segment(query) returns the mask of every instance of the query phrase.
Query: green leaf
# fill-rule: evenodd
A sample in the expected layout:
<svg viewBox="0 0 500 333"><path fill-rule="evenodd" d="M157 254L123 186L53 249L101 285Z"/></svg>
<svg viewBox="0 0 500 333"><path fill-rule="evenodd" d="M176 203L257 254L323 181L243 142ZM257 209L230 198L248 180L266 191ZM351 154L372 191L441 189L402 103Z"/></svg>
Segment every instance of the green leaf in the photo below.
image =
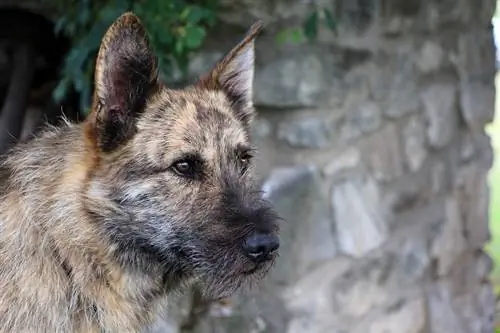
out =
<svg viewBox="0 0 500 333"><path fill-rule="evenodd" d="M84 25L88 23L90 19L90 10L87 6L87 8L83 8L83 9L79 17L80 18L79 20L80 24Z"/></svg>
<svg viewBox="0 0 500 333"><path fill-rule="evenodd" d="M284 44L288 41L289 35L289 29L284 29L277 33L276 38L276 42L277 40L278 44Z"/></svg>
<svg viewBox="0 0 500 333"><path fill-rule="evenodd" d="M304 41L304 34L302 28L289 28L281 31L277 34L276 38L278 43L282 45L288 43L296 44L300 43Z"/></svg>
<svg viewBox="0 0 500 333"><path fill-rule="evenodd" d="M305 40L305 36L303 30L298 28L291 30L290 34L290 38L293 43L299 43L304 41Z"/></svg>
<svg viewBox="0 0 500 333"><path fill-rule="evenodd" d="M218 5L218 0L203 0L195 2L184 0L148 0L144 1L124 0L104 1L82 0L55 0L61 14L56 22L55 31L63 33L71 39L72 47L65 57L58 86L53 93L53 99L62 100L71 87L80 93L80 104L82 108L89 106L90 96L92 91L93 65L102 37L109 26L115 19L125 11L132 10L139 16L145 25L151 41L151 45L160 59L160 71L166 75L171 76L176 69L186 73L191 54L202 44L206 34L206 28L214 25L217 20L216 9Z"/></svg>
<svg viewBox="0 0 500 333"><path fill-rule="evenodd" d="M200 46L205 36L205 30L202 28L198 26L187 26L186 28L185 41L185 46L190 49L194 49Z"/></svg>
<svg viewBox="0 0 500 333"><path fill-rule="evenodd" d="M173 37L172 34L166 32L164 33L158 33L158 43L160 43L164 45L168 45L173 41ZM157 40L153 41L156 42L156 41Z"/></svg>
<svg viewBox="0 0 500 333"><path fill-rule="evenodd" d="M59 82L58 84L52 93L52 96L55 101L58 102L62 101L67 92L67 89L69 85L69 78L67 77L63 77Z"/></svg>
<svg viewBox="0 0 500 333"><path fill-rule="evenodd" d="M90 109L91 91L91 86L90 84L86 84L82 90L81 92L80 103L80 110L81 108L83 115L87 115Z"/></svg>
<svg viewBox="0 0 500 333"><path fill-rule="evenodd" d="M177 40L175 44L175 52L178 54L182 54L184 49L184 44L180 41L182 40Z"/></svg>
<svg viewBox="0 0 500 333"><path fill-rule="evenodd" d="M56 35L60 34L64 29L66 24L67 24L67 17L61 17L61 18L57 20L54 27L54 31Z"/></svg>
<svg viewBox="0 0 500 333"><path fill-rule="evenodd" d="M181 18L179 19L185 20L187 19L190 13L191 9L191 7L186 7L181 13L179 17Z"/></svg>
<svg viewBox="0 0 500 333"><path fill-rule="evenodd" d="M192 24L197 24L208 16L208 14L206 10L198 6L193 6L188 8L191 8L187 17L187 22L188 22Z"/></svg>
<svg viewBox="0 0 500 333"><path fill-rule="evenodd" d="M318 28L318 11L315 10L304 23L303 27L305 36L310 40L314 40L317 36Z"/></svg>
<svg viewBox="0 0 500 333"><path fill-rule="evenodd" d="M337 32L337 23L330 10L329 10L325 8L324 11L324 17L326 24L326 25L331 31L336 32Z"/></svg>

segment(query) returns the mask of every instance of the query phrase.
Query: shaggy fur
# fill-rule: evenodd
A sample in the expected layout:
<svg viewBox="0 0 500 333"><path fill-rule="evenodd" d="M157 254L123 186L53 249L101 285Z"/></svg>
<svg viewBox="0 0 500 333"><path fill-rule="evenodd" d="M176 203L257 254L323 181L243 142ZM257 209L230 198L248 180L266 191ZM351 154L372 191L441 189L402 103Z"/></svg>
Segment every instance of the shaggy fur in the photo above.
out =
<svg viewBox="0 0 500 333"><path fill-rule="evenodd" d="M261 280L273 265L278 251L271 252L266 260L256 262L248 258L241 248L245 239L256 232L277 237L278 220L269 204L262 199L252 176L251 160L252 150L248 130L253 119L252 90L254 58L254 38L262 26L255 24L243 40L218 63L213 70L195 84L182 90L170 90L158 81L157 60L149 46L146 33L138 18L132 13L125 13L111 26L103 39L96 63L95 88L92 111L84 123L50 128L30 141L20 144L7 154L1 166L0 229L0 333L47 332L140 332L164 309L168 293L185 283L198 283L207 297L218 298L231 295L242 287L250 286Z"/></svg>

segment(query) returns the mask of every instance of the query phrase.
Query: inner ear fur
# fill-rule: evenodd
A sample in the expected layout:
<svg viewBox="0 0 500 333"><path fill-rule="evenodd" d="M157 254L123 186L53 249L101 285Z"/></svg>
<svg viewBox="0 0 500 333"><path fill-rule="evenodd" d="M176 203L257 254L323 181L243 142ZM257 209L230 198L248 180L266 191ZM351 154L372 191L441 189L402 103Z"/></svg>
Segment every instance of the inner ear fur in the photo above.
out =
<svg viewBox="0 0 500 333"><path fill-rule="evenodd" d="M242 40L234 47L216 64L212 70L198 81L198 86L206 89L223 91L233 106L233 109L236 115L245 125L249 125L253 120L255 112L253 105L253 84L255 65L255 40L258 35L263 29L263 23L257 20L250 28Z"/></svg>
<svg viewBox="0 0 500 333"><path fill-rule="evenodd" d="M96 61L92 109L87 122L87 128L90 138L98 149L104 152L112 151L129 139L135 132L137 116L143 111L148 97L158 85L158 60L150 46L146 31L140 20L135 14L128 12L121 15L108 29L101 42Z"/></svg>

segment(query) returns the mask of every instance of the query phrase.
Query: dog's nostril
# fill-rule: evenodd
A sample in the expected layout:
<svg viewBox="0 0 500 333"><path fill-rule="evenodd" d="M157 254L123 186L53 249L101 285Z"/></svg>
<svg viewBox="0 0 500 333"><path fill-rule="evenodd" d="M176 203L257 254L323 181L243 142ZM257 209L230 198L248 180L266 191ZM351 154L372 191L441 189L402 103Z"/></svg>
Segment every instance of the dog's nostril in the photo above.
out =
<svg viewBox="0 0 500 333"><path fill-rule="evenodd" d="M247 256L255 260L264 260L268 258L268 255L275 251L279 248L279 240L277 236L266 234L260 234L256 233L258 234L253 234L246 239L243 245L243 248Z"/></svg>

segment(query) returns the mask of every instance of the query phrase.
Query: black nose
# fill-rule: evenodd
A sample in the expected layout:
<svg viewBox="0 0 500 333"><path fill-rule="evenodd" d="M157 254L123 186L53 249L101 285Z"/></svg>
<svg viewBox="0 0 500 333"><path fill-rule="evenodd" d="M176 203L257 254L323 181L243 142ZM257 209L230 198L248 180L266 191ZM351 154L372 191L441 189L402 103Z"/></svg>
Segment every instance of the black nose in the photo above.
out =
<svg viewBox="0 0 500 333"><path fill-rule="evenodd" d="M256 261L264 261L270 259L269 255L275 251L279 248L279 241L278 237L274 235L257 233L251 235L247 238L243 244L243 249L248 257Z"/></svg>

